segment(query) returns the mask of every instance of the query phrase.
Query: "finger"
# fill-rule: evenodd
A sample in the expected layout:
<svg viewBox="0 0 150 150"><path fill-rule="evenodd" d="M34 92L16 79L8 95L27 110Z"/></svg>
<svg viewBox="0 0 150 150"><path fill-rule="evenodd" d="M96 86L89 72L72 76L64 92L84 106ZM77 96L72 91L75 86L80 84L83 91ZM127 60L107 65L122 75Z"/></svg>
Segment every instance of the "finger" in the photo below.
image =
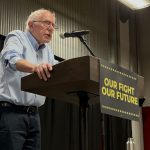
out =
<svg viewBox="0 0 150 150"><path fill-rule="evenodd" d="M40 72L39 65L37 66L36 67L34 71L36 73L37 73L38 76L41 80L42 78L42 76Z"/></svg>
<svg viewBox="0 0 150 150"><path fill-rule="evenodd" d="M47 81L47 77L44 70L42 66L40 68L40 73L42 77L42 80L43 78L46 82Z"/></svg>
<svg viewBox="0 0 150 150"><path fill-rule="evenodd" d="M50 78L50 74L49 69L46 64L43 64L42 66L47 77L48 78Z"/></svg>
<svg viewBox="0 0 150 150"><path fill-rule="evenodd" d="M41 73L39 72L37 72L38 77L41 79L43 79Z"/></svg>
<svg viewBox="0 0 150 150"><path fill-rule="evenodd" d="M51 64L47 64L47 66L50 72L51 70L52 72L52 65Z"/></svg>

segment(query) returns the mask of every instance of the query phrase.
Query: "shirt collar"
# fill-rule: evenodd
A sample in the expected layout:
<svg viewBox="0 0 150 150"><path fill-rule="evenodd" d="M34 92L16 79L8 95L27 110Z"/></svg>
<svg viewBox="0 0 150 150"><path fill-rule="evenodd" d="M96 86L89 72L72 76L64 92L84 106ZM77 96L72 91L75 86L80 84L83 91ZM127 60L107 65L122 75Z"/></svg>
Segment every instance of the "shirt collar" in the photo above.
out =
<svg viewBox="0 0 150 150"><path fill-rule="evenodd" d="M37 41L31 33L32 32L27 31L26 34L29 39L29 41L30 41L32 46L33 46L36 51L40 50L44 48L45 48L45 44L39 45Z"/></svg>

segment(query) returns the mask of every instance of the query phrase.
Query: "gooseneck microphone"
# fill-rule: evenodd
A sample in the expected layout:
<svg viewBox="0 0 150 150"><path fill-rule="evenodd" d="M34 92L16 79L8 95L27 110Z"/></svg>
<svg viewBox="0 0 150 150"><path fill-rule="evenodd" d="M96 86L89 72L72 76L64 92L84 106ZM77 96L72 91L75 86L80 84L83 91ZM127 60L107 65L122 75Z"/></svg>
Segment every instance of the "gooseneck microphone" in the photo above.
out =
<svg viewBox="0 0 150 150"><path fill-rule="evenodd" d="M60 37L64 39L64 38L73 37L79 37L85 35L89 33L89 30L82 30L78 31L73 31L69 33L68 32L62 33L61 32Z"/></svg>
<svg viewBox="0 0 150 150"><path fill-rule="evenodd" d="M85 38L84 40L83 35L85 35L89 33L91 31L89 30L82 30L78 31L72 31L71 33L65 32L66 33L61 33L60 36L62 39L71 37L75 37L79 38L80 41L85 45L87 49L90 53L92 56L96 56L94 54L85 41Z"/></svg>

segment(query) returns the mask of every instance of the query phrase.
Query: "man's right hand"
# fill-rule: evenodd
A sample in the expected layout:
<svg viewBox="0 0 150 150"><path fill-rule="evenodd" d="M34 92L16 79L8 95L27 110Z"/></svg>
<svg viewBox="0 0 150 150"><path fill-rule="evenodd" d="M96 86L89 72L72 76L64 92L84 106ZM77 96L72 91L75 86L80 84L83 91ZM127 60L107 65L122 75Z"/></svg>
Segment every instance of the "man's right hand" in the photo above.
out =
<svg viewBox="0 0 150 150"><path fill-rule="evenodd" d="M51 70L52 72L52 65L47 63L40 64L36 65L30 63L26 60L23 59L19 60L16 62L16 69L23 72L33 73L37 73L37 74L39 78L45 80L43 81L47 81L48 77L49 79L51 75L50 74Z"/></svg>
<svg viewBox="0 0 150 150"><path fill-rule="evenodd" d="M39 78L45 80L43 81L47 81L47 79L51 77L50 71L52 71L52 65L50 64L46 64L42 63L44 64L40 64L34 67L33 72L37 73L37 74Z"/></svg>

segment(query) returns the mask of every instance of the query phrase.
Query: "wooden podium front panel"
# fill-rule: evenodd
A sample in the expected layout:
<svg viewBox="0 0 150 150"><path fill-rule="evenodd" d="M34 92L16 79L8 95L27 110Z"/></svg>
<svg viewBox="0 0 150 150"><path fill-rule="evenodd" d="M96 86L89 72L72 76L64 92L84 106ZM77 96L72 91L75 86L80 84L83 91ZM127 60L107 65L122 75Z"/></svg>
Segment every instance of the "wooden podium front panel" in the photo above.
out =
<svg viewBox="0 0 150 150"><path fill-rule="evenodd" d="M32 74L28 76L22 78L21 81L22 82L21 89L28 92L35 93L41 95L43 95L47 97L65 101L76 104L80 103L79 102L78 98L75 93L75 92L80 91L84 91L89 93L90 101L89 99L89 104L99 103L99 71L99 59L91 56L83 56L85 57L81 57L68 60L62 62L58 64L53 66L53 70L51 73L51 78L46 81L40 80L36 74Z"/></svg>

